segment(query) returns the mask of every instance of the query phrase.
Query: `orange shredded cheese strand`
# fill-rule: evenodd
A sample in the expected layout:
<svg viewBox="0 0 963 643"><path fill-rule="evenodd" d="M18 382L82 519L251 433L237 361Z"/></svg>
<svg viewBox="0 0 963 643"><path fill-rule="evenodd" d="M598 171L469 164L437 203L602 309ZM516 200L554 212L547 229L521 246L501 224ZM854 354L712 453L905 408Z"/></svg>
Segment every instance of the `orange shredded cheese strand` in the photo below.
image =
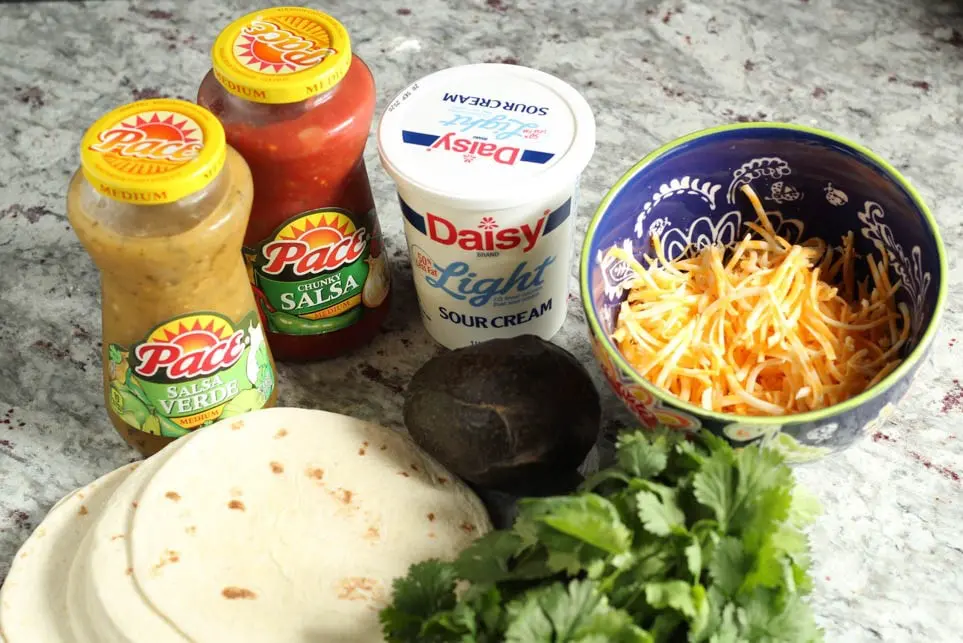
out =
<svg viewBox="0 0 963 643"><path fill-rule="evenodd" d="M902 284L890 282L888 256L881 251L881 262L868 257L868 276L857 284L855 240L852 231L843 237L838 249L817 238L796 245L779 236L757 195L745 184L741 188L759 219L746 225L752 231L730 248L715 244L687 257L668 262L657 234L651 238L655 259L647 257L647 268L619 247L609 253L626 262L638 275L622 305L612 337L628 361L646 379L683 400L714 411L745 415L781 415L811 411L837 404L874 386L901 363L899 354L909 337L910 313L906 304L896 304L895 295Z"/></svg>

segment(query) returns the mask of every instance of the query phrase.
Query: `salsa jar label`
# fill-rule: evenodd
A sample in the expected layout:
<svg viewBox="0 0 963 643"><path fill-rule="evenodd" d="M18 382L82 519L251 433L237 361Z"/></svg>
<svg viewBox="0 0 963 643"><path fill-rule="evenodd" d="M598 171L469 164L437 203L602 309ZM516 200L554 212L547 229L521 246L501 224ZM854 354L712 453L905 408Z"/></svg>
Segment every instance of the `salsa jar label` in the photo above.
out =
<svg viewBox="0 0 963 643"><path fill-rule="evenodd" d="M386 300L390 286L389 273L376 221L376 214L373 210L361 221L348 211L336 208L324 208L299 214L282 223L270 237L255 248L245 248L244 253L255 294L270 331L290 335L318 335L343 329L359 321L367 308L376 308Z"/></svg>
<svg viewBox="0 0 963 643"><path fill-rule="evenodd" d="M270 359L260 319L255 310L235 325L229 318L214 312L202 312L176 317L155 327L143 340L128 347L117 344L108 345L108 367L109 407L127 424L146 433L168 437L179 437L221 419L262 408L271 396L275 386L275 375Z"/></svg>

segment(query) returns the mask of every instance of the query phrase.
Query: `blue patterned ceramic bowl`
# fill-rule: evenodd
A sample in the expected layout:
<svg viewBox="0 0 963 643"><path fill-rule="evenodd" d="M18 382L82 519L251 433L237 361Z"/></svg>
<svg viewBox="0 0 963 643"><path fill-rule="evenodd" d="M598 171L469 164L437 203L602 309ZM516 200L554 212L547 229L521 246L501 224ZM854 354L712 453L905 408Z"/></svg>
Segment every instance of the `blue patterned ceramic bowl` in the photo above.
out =
<svg viewBox="0 0 963 643"><path fill-rule="evenodd" d="M793 461L811 460L849 445L863 432L872 431L902 397L931 346L946 297L946 258L935 220L916 191L892 166L865 148L830 133L795 125L771 123L746 123L719 127L687 135L651 153L625 174L607 194L590 223L582 249L580 286L596 356L610 385L645 426L666 425L688 431L705 427L737 444L761 441L781 449ZM745 235L744 221L756 219L742 198L737 208L735 195L742 184L750 184L768 210L780 210L783 219L773 221L782 235L798 242L800 220L807 236L815 235L833 243L854 229L858 254L877 254L876 241L887 251L893 279L904 282L898 297L911 311L910 341L901 365L873 388L843 403L819 411L775 417L750 417L709 411L685 402L649 383L630 367L610 338L632 271L621 260L613 260L607 251L617 245L639 257L650 252L651 233L658 233L670 261L692 248L715 242L729 244Z"/></svg>

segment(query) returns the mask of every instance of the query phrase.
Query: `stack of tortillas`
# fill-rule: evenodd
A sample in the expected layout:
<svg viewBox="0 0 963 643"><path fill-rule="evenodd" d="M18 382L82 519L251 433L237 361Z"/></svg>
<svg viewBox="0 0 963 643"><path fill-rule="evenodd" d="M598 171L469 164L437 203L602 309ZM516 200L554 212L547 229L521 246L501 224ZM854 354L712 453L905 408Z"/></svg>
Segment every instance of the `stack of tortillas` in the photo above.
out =
<svg viewBox="0 0 963 643"><path fill-rule="evenodd" d="M406 574L410 564L430 558L452 559L474 539L491 528L484 506L468 489L400 433L340 415L317 411L278 408L254 412L214 424L177 441L150 459L114 471L60 501L19 551L0 595L0 636L7 643L255 643L381 641L378 613L391 599L391 580Z"/></svg>

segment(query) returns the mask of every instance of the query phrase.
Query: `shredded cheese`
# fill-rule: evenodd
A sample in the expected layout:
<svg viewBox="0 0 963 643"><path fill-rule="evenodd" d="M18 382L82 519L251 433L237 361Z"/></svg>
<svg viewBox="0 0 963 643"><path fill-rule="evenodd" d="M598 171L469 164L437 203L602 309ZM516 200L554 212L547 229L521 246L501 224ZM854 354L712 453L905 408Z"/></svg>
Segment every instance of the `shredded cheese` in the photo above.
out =
<svg viewBox="0 0 963 643"><path fill-rule="evenodd" d="M747 184L741 187L757 215L758 223L746 223L752 233L730 248L712 244L689 256L668 262L657 234L652 237L654 257L646 268L619 247L609 251L638 273L620 310L612 337L627 360L646 380L686 401L714 411L745 415L783 415L821 409L841 402L874 386L901 363L900 352L908 340L910 311L905 303L896 304L895 295L902 284L891 282L886 252L879 262L868 256L869 275L857 283L853 232L844 236L838 249L817 238L796 245L778 235L757 195Z"/></svg>

